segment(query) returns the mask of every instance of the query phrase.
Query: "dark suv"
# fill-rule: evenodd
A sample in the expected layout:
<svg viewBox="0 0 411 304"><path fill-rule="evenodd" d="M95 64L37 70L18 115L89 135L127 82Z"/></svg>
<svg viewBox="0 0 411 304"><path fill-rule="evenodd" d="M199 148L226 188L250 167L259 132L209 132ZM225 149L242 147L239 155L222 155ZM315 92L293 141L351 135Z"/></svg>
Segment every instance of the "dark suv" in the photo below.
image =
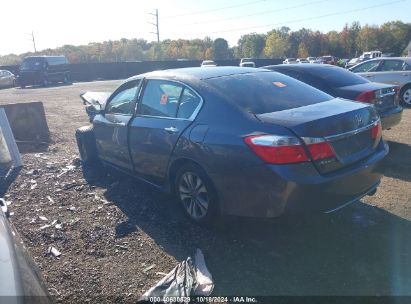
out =
<svg viewBox="0 0 411 304"><path fill-rule="evenodd" d="M46 86L52 83L62 82L67 83L70 81L70 75L69 62L65 56L31 56L23 59L23 61L19 69L19 74L17 80L21 88L23 88L28 85L41 85Z"/></svg>

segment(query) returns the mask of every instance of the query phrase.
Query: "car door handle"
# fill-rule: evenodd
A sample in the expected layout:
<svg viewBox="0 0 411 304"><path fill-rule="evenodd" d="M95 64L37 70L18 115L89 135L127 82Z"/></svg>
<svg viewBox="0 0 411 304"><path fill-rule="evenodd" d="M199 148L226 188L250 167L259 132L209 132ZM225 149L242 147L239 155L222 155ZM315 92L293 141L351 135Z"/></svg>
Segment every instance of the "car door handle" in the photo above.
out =
<svg viewBox="0 0 411 304"><path fill-rule="evenodd" d="M178 129L176 127L172 126L171 127L167 127L163 129L169 133L177 133L178 131Z"/></svg>
<svg viewBox="0 0 411 304"><path fill-rule="evenodd" d="M365 77L372 77L372 75L365 75Z"/></svg>
<svg viewBox="0 0 411 304"><path fill-rule="evenodd" d="M126 126L126 123L122 122L115 122L117 123L110 122L109 125L114 126L122 127Z"/></svg>

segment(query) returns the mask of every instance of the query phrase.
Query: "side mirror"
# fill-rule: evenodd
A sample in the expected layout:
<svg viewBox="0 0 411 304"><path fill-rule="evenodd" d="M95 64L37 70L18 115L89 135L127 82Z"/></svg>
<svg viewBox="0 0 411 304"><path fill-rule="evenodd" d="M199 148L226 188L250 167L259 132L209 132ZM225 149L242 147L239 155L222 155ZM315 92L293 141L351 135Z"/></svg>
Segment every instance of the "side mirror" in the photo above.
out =
<svg viewBox="0 0 411 304"><path fill-rule="evenodd" d="M101 109L101 105L87 105L86 108L86 112L89 117L90 122L92 122L95 116L99 114L103 114L103 110Z"/></svg>

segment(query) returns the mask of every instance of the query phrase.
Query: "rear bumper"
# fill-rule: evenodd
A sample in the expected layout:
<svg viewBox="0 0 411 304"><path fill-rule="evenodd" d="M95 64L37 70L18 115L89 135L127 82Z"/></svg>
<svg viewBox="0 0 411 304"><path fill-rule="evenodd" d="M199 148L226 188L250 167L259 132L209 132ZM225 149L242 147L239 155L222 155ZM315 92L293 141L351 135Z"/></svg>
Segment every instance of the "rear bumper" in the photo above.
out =
<svg viewBox="0 0 411 304"><path fill-rule="evenodd" d="M379 113L380 117L381 117L382 129L385 130L391 128L401 122L403 109L400 105L396 107L391 109L387 111Z"/></svg>
<svg viewBox="0 0 411 304"><path fill-rule="evenodd" d="M221 212L226 215L257 217L278 217L285 214L292 214L316 212L330 212L360 199L365 195L374 191L379 184L382 174L378 166L379 161L388 153L388 146L381 141L381 148L376 153L348 168L340 170L336 173L321 175L310 162L291 165L265 165L249 168L244 168L238 171L229 173L230 176L211 175L220 199Z"/></svg>

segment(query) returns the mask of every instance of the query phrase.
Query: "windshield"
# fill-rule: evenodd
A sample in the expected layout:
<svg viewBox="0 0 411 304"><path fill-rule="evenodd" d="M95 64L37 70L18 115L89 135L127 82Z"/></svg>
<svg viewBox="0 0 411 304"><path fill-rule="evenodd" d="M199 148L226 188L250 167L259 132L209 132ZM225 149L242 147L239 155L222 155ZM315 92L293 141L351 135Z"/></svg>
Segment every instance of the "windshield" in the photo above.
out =
<svg viewBox="0 0 411 304"><path fill-rule="evenodd" d="M20 70L36 70L41 69L44 59L42 58L28 58L24 59L20 67Z"/></svg>
<svg viewBox="0 0 411 304"><path fill-rule="evenodd" d="M290 109L317 103L329 100L334 98L329 95L306 84L285 75L274 72L259 72L261 73L244 74L221 77L206 80L211 84L216 87L226 96L229 101L234 103L245 111L254 114L261 114Z"/></svg>

